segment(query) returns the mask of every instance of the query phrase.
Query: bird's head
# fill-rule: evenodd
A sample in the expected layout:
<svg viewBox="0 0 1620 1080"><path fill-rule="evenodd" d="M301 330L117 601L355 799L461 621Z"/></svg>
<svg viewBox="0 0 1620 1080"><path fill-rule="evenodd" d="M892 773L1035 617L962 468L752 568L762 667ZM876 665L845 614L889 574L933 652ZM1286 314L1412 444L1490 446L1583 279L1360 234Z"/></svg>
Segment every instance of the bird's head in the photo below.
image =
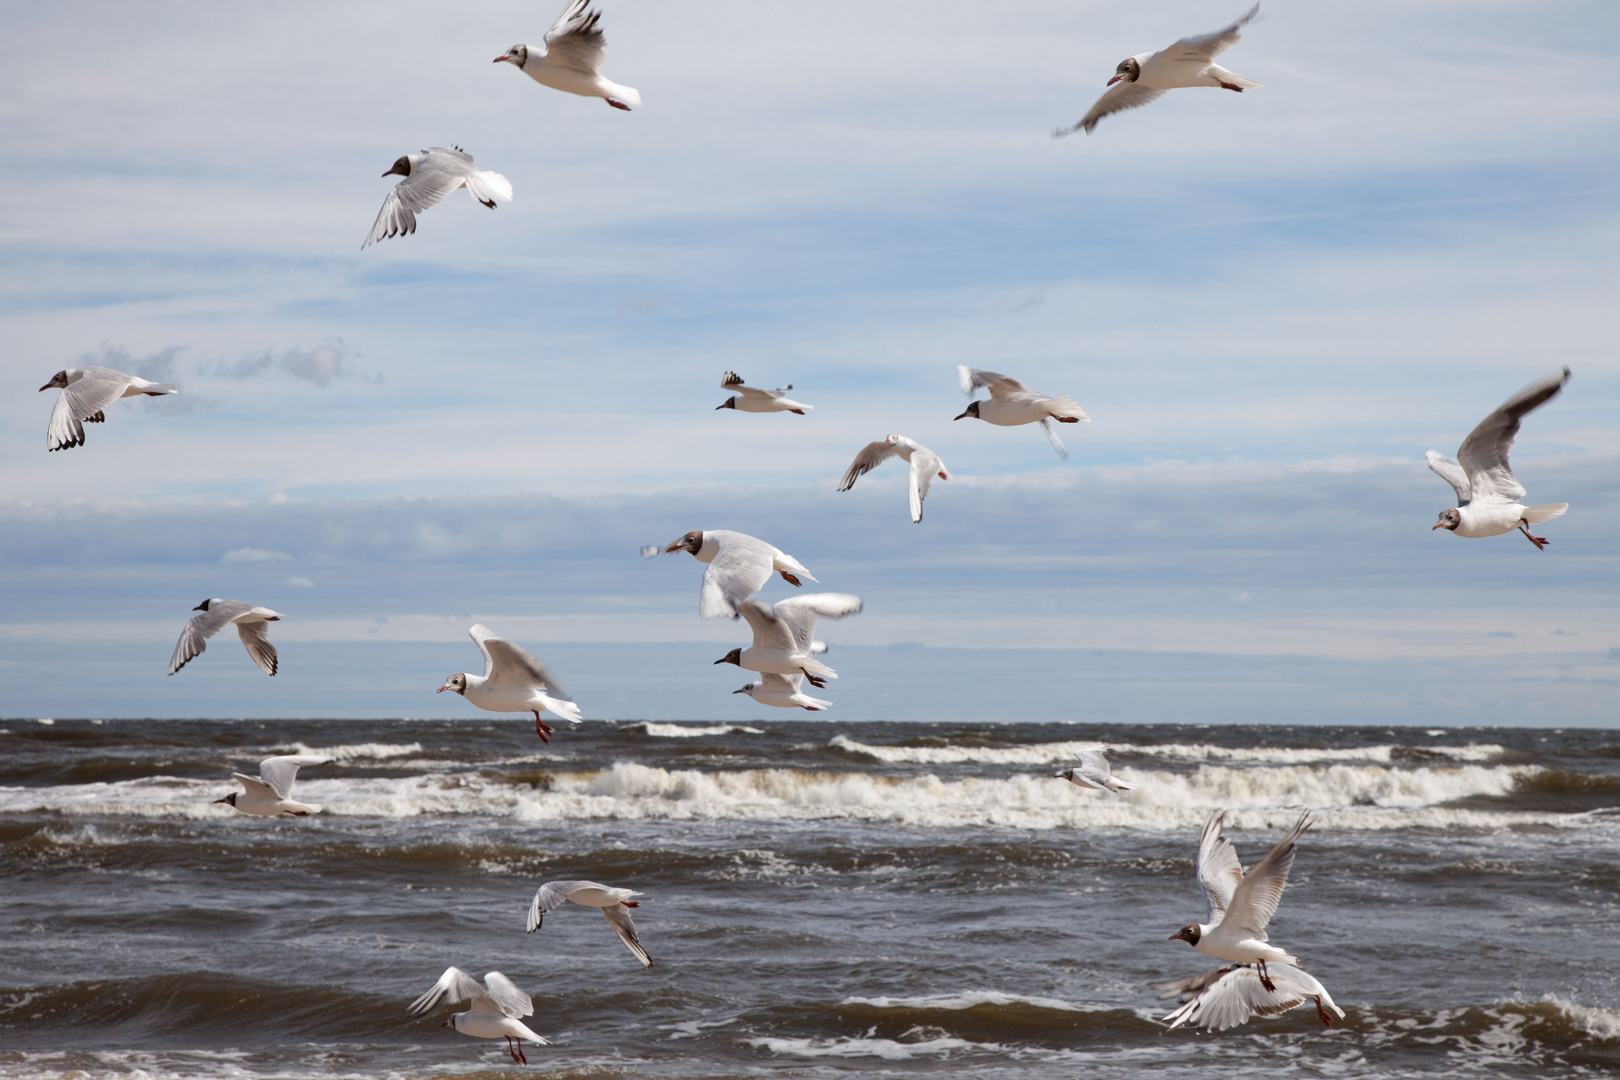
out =
<svg viewBox="0 0 1620 1080"><path fill-rule="evenodd" d="M40 391L56 388L66 388L70 383L69 369L65 369L55 374L48 383L41 387Z"/></svg>
<svg viewBox="0 0 1620 1080"><path fill-rule="evenodd" d="M213 601L213 597L205 600L191 610L206 612L210 610L210 606Z"/></svg>
<svg viewBox="0 0 1620 1080"><path fill-rule="evenodd" d="M679 550L685 550L696 556L701 548L703 541L703 533L698 530L688 532L665 548L665 553L673 553Z"/></svg>
<svg viewBox="0 0 1620 1080"><path fill-rule="evenodd" d="M979 412L981 401L972 401L963 412L953 419L958 420L968 417L982 418Z"/></svg>
<svg viewBox="0 0 1620 1080"><path fill-rule="evenodd" d="M737 400L734 396L726 400L722 405L716 407L716 411L723 409L735 409Z"/></svg>
<svg viewBox="0 0 1620 1080"><path fill-rule="evenodd" d="M732 692L734 694L743 694L752 696L754 691L762 684L757 681L750 683L739 689ZM718 663L724 661L716 661Z"/></svg>
<svg viewBox="0 0 1620 1080"><path fill-rule="evenodd" d="M1189 924L1171 936L1168 940L1185 940L1189 945L1196 946L1202 935L1200 924Z"/></svg>
<svg viewBox="0 0 1620 1080"><path fill-rule="evenodd" d="M1135 83L1139 78L1141 73L1141 63L1134 57L1122 61L1117 65L1116 74L1108 80L1107 86L1123 81Z"/></svg>
<svg viewBox="0 0 1620 1080"><path fill-rule="evenodd" d="M725 663L729 663L741 666L740 663L741 648L735 648L729 652L722 658L714 662L715 665Z"/></svg>
<svg viewBox="0 0 1620 1080"><path fill-rule="evenodd" d="M234 792L220 799L214 800L215 804L223 803L235 807L238 794Z"/></svg>
<svg viewBox="0 0 1620 1080"><path fill-rule="evenodd" d="M450 675L435 693L440 693L449 690L465 695L467 687L467 677L463 672Z"/></svg>
<svg viewBox="0 0 1620 1080"><path fill-rule="evenodd" d="M513 46L504 54L495 58L493 62L508 62L521 69L525 67L528 57L528 45L519 44Z"/></svg>
<svg viewBox="0 0 1620 1080"><path fill-rule="evenodd" d="M886 437L885 442L890 445L898 445L902 437L896 434L891 434Z"/></svg>
<svg viewBox="0 0 1620 1080"><path fill-rule="evenodd" d="M381 175L385 177L391 175L410 176L412 171L412 164L408 155L399 157L393 164L390 169Z"/></svg>
<svg viewBox="0 0 1620 1080"><path fill-rule="evenodd" d="M1073 768L1069 768L1059 773L1055 774L1053 778L1064 779L1072 782L1074 778L1074 772Z"/></svg>
<svg viewBox="0 0 1620 1080"><path fill-rule="evenodd" d="M1448 508L1440 513L1438 520L1431 530L1445 529L1454 531L1461 525L1461 518L1459 510L1455 508Z"/></svg>

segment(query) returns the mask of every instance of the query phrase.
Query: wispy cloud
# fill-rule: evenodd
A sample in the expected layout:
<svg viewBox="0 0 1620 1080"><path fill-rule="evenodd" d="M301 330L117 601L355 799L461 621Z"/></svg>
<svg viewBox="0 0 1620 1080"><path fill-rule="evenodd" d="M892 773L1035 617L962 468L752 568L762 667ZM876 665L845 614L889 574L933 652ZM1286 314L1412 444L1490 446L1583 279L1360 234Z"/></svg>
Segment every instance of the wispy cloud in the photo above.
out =
<svg viewBox="0 0 1620 1080"><path fill-rule="evenodd" d="M250 379L272 371L280 371L322 387L340 379L355 379L381 384L383 376L362 373L354 364L359 353L340 338L330 338L313 348L294 347L278 354L270 351L234 362L220 361L212 366L212 373L228 378Z"/></svg>

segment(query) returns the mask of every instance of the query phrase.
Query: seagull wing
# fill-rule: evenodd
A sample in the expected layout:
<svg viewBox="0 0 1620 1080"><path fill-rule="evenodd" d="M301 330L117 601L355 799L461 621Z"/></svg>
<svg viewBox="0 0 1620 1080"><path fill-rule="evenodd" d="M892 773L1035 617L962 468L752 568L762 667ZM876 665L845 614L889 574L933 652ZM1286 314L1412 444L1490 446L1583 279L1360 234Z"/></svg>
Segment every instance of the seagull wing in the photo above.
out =
<svg viewBox="0 0 1620 1080"><path fill-rule="evenodd" d="M587 11L589 0L570 0L544 38L547 48L546 59L548 63L567 67L591 75L598 74L602 65L606 41L603 33L598 27L600 12Z"/></svg>
<svg viewBox="0 0 1620 1080"><path fill-rule="evenodd" d="M1223 834L1224 812L1213 812L1207 817L1201 833L1196 869L1197 876L1206 893L1209 904L1209 923L1217 924L1224 920L1236 889L1244 880L1243 871L1234 846Z"/></svg>
<svg viewBox="0 0 1620 1080"><path fill-rule="evenodd" d="M1078 756L1082 768L1100 783L1108 778L1111 772L1111 767L1105 756L1101 752L1093 751L1081 751Z"/></svg>
<svg viewBox="0 0 1620 1080"><path fill-rule="evenodd" d="M432 988L417 999L408 1007L408 1015L419 1018L431 1012L442 1004L488 997L485 987L461 969L452 966L443 973Z"/></svg>
<svg viewBox="0 0 1620 1080"><path fill-rule="evenodd" d="M623 903L601 909L606 920L633 954L647 967L653 966L653 962L639 941L630 910Z"/></svg>
<svg viewBox="0 0 1620 1080"><path fill-rule="evenodd" d="M1472 498L1471 484L1467 475L1457 463L1433 450L1428 450L1425 455L1429 468L1447 482L1455 491L1459 507L1468 504Z"/></svg>
<svg viewBox="0 0 1620 1080"><path fill-rule="evenodd" d="M1514 502L1523 497L1526 491L1511 473L1508 456L1523 417L1558 393L1570 376L1570 371L1566 366L1562 371L1527 387L1506 402L1478 425L1463 442L1458 453L1458 462L1468 476L1474 499Z"/></svg>
<svg viewBox="0 0 1620 1080"><path fill-rule="evenodd" d="M503 1016L515 1018L533 1016L532 998L521 990L508 978L498 971L490 971L485 976L486 990L473 999L473 1011L477 1013L481 1004L486 1001Z"/></svg>
<svg viewBox="0 0 1620 1080"><path fill-rule="evenodd" d="M802 674L786 675L775 673L761 673L761 690L793 694L800 692L804 676Z"/></svg>
<svg viewBox="0 0 1620 1080"><path fill-rule="evenodd" d="M289 799L298 769L304 765L317 765L326 763L326 759L305 755L288 755L266 758L260 764L260 776L264 783L270 787L278 798L284 800Z"/></svg>
<svg viewBox="0 0 1620 1080"><path fill-rule="evenodd" d="M240 773L233 772L231 776L240 783L248 795L255 795L264 799L285 798L272 785L259 778Z"/></svg>
<svg viewBox="0 0 1620 1080"><path fill-rule="evenodd" d="M885 440L871 442L859 452L845 473L837 490L846 491L852 488L858 478L898 454L898 445Z"/></svg>
<svg viewBox="0 0 1620 1080"><path fill-rule="evenodd" d="M1279 904L1295 854L1297 838L1310 826L1310 816L1307 811L1273 848L1262 861L1251 869L1231 895L1222 924L1245 930L1261 941L1267 941L1265 929Z"/></svg>
<svg viewBox="0 0 1620 1080"><path fill-rule="evenodd" d="M1053 132L1054 137L1061 137L1082 129L1089 134L1103 117L1122 111L1143 106L1162 96L1165 91L1143 86L1137 83L1122 81L1109 88L1094 104L1085 116L1071 127L1058 129Z"/></svg>
<svg viewBox="0 0 1620 1080"><path fill-rule="evenodd" d="M771 576L775 552L773 547L751 536L726 530L713 530L719 550L705 569L700 597L700 614L704 619L725 615L736 616L738 604L757 593Z"/></svg>
<svg viewBox="0 0 1620 1080"><path fill-rule="evenodd" d="M132 376L105 367L93 366L84 369L81 378L62 390L53 409L48 428L47 449L53 451L82 445L84 441L83 423L103 419L100 414L109 405L120 398L133 381Z"/></svg>
<svg viewBox="0 0 1620 1080"><path fill-rule="evenodd" d="M926 448L918 446L913 449L910 464L910 478L909 489L912 520L916 523L921 521L923 503L927 496L932 482L935 476L944 472L944 466L938 456Z"/></svg>
<svg viewBox="0 0 1620 1080"><path fill-rule="evenodd" d="M540 928L543 922L543 915L562 905L573 893L585 888L605 888L593 882L574 880L545 882L538 888L529 910L526 931L531 933Z"/></svg>
<svg viewBox="0 0 1620 1080"><path fill-rule="evenodd" d="M269 675L273 676L277 673L278 663L277 651L268 639L269 625L268 621L258 621L249 623L237 623L238 634L248 653L257 665Z"/></svg>
<svg viewBox="0 0 1620 1080"><path fill-rule="evenodd" d="M738 611L753 630L753 648L779 649L791 653L799 652L795 645L793 630L787 621L779 617L770 606L761 601L748 600L738 605ZM812 634L815 618L813 613L809 617Z"/></svg>
<svg viewBox="0 0 1620 1080"><path fill-rule="evenodd" d="M486 660L485 677L492 690L530 690L543 687L559 698L572 699L538 659L516 645L498 637L480 623L469 629L469 634L479 646Z"/></svg>
<svg viewBox="0 0 1620 1080"><path fill-rule="evenodd" d="M992 398L1006 397L1019 393L1030 393L1027 387L1017 380L999 373L958 365L959 382L964 393L971 397L975 389L984 388L988 390Z"/></svg>
<svg viewBox="0 0 1620 1080"><path fill-rule="evenodd" d="M463 152L432 147L427 153L435 156L440 150L451 157L447 160L437 160L432 155L414 169L411 174L390 190L362 247L366 247L382 239L416 232L416 214L437 204L465 182L472 170L472 158ZM464 164L455 160L457 156L465 160Z"/></svg>
<svg viewBox="0 0 1620 1080"><path fill-rule="evenodd" d="M1342 1017L1345 1013L1332 1002L1325 989L1315 978L1297 968L1278 966L1268 969L1276 990L1267 990L1261 982L1257 968L1245 964L1227 969L1219 969L1184 981L1188 984L1204 983L1188 989L1186 1003L1162 1019L1172 1028L1188 1023L1216 1030L1223 1030L1246 1023L1252 1016L1268 1017L1281 1014L1319 996Z"/></svg>
<svg viewBox="0 0 1620 1080"><path fill-rule="evenodd" d="M1042 417L1039 422L1052 446L1063 460L1067 460L1069 455L1059 437L1055 426L1050 417Z"/></svg>
<svg viewBox="0 0 1620 1080"><path fill-rule="evenodd" d="M1154 58L1178 62L1196 62L1206 64L1212 61L1241 39L1240 30L1257 16L1260 4L1256 3L1250 11L1228 27L1214 32L1183 38L1164 50Z"/></svg>
<svg viewBox="0 0 1620 1080"><path fill-rule="evenodd" d="M778 602L773 609L776 623L784 626L791 639L792 651L798 655L810 655L817 617L839 618L862 611L863 603L859 597L850 594L818 593L794 597ZM756 627L756 646L760 643Z"/></svg>
<svg viewBox="0 0 1620 1080"><path fill-rule="evenodd" d="M170 663L168 674L172 675L205 650L205 642L238 616L250 610L250 605L235 601L220 601L210 603L210 609L193 616L183 629Z"/></svg>

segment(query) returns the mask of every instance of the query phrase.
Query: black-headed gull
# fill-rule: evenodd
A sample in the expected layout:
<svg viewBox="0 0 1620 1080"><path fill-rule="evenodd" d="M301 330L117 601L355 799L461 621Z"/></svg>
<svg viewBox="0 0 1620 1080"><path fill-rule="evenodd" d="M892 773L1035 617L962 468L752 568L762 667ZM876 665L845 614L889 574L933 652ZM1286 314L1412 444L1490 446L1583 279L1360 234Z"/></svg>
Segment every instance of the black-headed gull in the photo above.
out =
<svg viewBox="0 0 1620 1080"><path fill-rule="evenodd" d="M432 988L413 1002L407 1012L414 1018L420 1018L445 1003L471 1002L469 1011L454 1014L442 1024L466 1035L483 1038L505 1038L515 1063L528 1064L522 1048L523 1039L545 1046L549 1041L528 1028L520 1019L534 1014L532 999L498 970L487 973L483 985L459 968L449 967Z"/></svg>
<svg viewBox="0 0 1620 1080"><path fill-rule="evenodd" d="M299 766L325 764L327 759L304 755L272 756L260 762L258 778L233 771L232 776L242 785L244 792L232 793L214 802L228 804L238 811L249 815L272 817L284 814L303 816L320 812L320 807L292 801L291 792Z"/></svg>
<svg viewBox="0 0 1620 1080"><path fill-rule="evenodd" d="M362 249L382 239L416 232L416 214L439 203L456 189L465 186L474 200L493 209L497 201L510 202L513 197L512 185L502 174L475 169L472 157L458 147L433 147L399 158L383 176L400 175L406 177L388 193L371 230L362 245Z"/></svg>
<svg viewBox="0 0 1620 1080"><path fill-rule="evenodd" d="M909 464L909 502L913 523L921 523L923 504L934 478L950 479L943 461L930 450L905 436L891 434L883 440L870 443L856 457L844 475L837 490L841 492L852 489L858 478L892 457L900 457Z"/></svg>
<svg viewBox="0 0 1620 1080"><path fill-rule="evenodd" d="M785 708L802 708L808 711L821 711L833 705L830 701L814 698L802 693L803 674L784 675L775 673L769 673L737 690L732 694L745 694L760 704Z"/></svg>
<svg viewBox="0 0 1620 1080"><path fill-rule="evenodd" d="M99 423L105 420L104 409L119 398L144 395L155 396L179 393L173 384L151 382L142 378L100 366L82 368L70 368L57 372L39 392L55 388L62 390L53 408L48 426L47 443L48 452L81 446L85 442L83 423Z"/></svg>
<svg viewBox="0 0 1620 1080"><path fill-rule="evenodd" d="M1079 764L1054 775L1082 787L1119 792L1134 790L1136 785L1120 780L1112 775L1110 765L1103 753L1105 747L1097 751L1083 751L1079 753Z"/></svg>
<svg viewBox="0 0 1620 1080"><path fill-rule="evenodd" d="M813 406L788 399L784 394L793 389L792 384L773 389L754 388L746 386L743 379L734 372L726 371L723 376L721 387L734 393L715 410L731 409L744 412L763 413L786 411L801 415L813 409Z"/></svg>
<svg viewBox="0 0 1620 1080"><path fill-rule="evenodd" d="M1524 416L1556 395L1572 374L1567 366L1562 371L1525 388L1484 419L1461 444L1456 462L1430 449L1425 455L1430 468L1452 486L1458 497L1458 507L1443 510L1431 531L1443 529L1468 538L1495 536L1519 530L1541 551L1549 541L1531 534L1528 526L1553 519L1567 512L1569 503L1524 507L1520 502L1526 493L1511 471L1508 456Z"/></svg>
<svg viewBox="0 0 1620 1080"><path fill-rule="evenodd" d="M836 678L836 671L814 658L814 631L818 617L840 618L861 612L863 605L860 598L851 594L819 593L789 598L771 606L754 599L738 604L738 609L753 631L753 643L750 647L733 649L714 664L730 663L762 674L803 675L816 688L823 687L825 678Z"/></svg>
<svg viewBox="0 0 1620 1080"><path fill-rule="evenodd" d="M228 625L234 624L249 655L266 674L274 676L278 668L277 650L268 641L268 622L280 620L283 616L273 610L227 599L209 598L193 609L201 614L192 617L184 628L171 659L167 674L172 675L205 651L206 641Z"/></svg>
<svg viewBox="0 0 1620 1080"><path fill-rule="evenodd" d="M615 83L600 75L606 43L604 34L598 27L600 12L586 10L590 0L569 0L540 46L516 45L493 61L511 63L542 85L581 96L603 98L610 106L627 111L642 104L638 90Z"/></svg>
<svg viewBox="0 0 1620 1080"><path fill-rule="evenodd" d="M640 906L632 897L643 895L633 890L605 886L594 882L573 880L548 882L541 885L535 895L528 913L527 932L532 933L541 927L544 915L567 901L601 910L604 917L626 946L644 966L653 966L653 962L641 944L629 909Z"/></svg>
<svg viewBox="0 0 1620 1080"><path fill-rule="evenodd" d="M1255 17L1259 9L1258 2L1247 14L1223 30L1182 39L1161 51L1138 54L1119 63L1106 91L1083 118L1071 127L1053 131L1055 139L1081 129L1090 134L1102 117L1119 111L1142 106L1154 101L1170 88L1217 87L1239 92L1260 87L1265 84L1233 73L1212 62L1240 39L1240 29Z"/></svg>
<svg viewBox="0 0 1620 1080"><path fill-rule="evenodd" d="M722 616L738 617L737 605L757 593L775 571L790 584L800 587L799 575L816 582L815 577L796 559L770 544L749 535L729 530L693 530L664 547L665 554L685 550L707 566L703 576L700 594L700 616L706 619Z"/></svg>
<svg viewBox="0 0 1620 1080"><path fill-rule="evenodd" d="M1236 965L1212 970L1186 979L1153 985L1162 992L1159 999L1179 997L1182 1005L1161 1019L1172 1029L1187 1023L1215 1030L1224 1030L1246 1023L1253 1016L1272 1017L1313 1001L1322 1024L1332 1028L1333 1021L1327 1010L1331 1008L1341 1019L1346 1015L1319 981L1298 967L1282 967L1268 975L1274 988L1267 989L1257 968L1249 965Z"/></svg>
<svg viewBox="0 0 1620 1080"><path fill-rule="evenodd" d="M1068 454L1052 426L1053 419L1063 423L1089 422L1090 418L1076 402L1065 396L1054 397L1029 389L1016 380L1002 374L958 365L959 381L962 391L971 397L977 388L986 388L992 396L987 400L974 400L955 420L973 417L998 426L1017 426L1039 422L1053 447L1063 459L1067 459Z"/></svg>
<svg viewBox="0 0 1620 1080"><path fill-rule="evenodd" d="M451 674L436 692L454 691L482 710L498 712L528 712L534 714L537 734L547 744L554 729L541 720L540 712L549 711L575 724L581 723L580 709L539 660L518 646L498 637L480 623L469 628L469 635L479 647L485 659L485 671L482 676L466 673Z"/></svg>
<svg viewBox="0 0 1620 1080"><path fill-rule="evenodd" d="M1184 940L1204 955L1236 963L1257 965L1260 983L1268 992L1277 990L1267 971L1267 964L1299 965L1298 959L1268 942L1266 928L1279 904L1295 854L1297 838L1310 826L1310 812L1303 813L1294 826L1246 876L1243 871L1232 842L1223 835L1224 812L1214 812L1205 820L1200 839L1196 871L1209 903L1209 923L1186 925L1168 940Z"/></svg>

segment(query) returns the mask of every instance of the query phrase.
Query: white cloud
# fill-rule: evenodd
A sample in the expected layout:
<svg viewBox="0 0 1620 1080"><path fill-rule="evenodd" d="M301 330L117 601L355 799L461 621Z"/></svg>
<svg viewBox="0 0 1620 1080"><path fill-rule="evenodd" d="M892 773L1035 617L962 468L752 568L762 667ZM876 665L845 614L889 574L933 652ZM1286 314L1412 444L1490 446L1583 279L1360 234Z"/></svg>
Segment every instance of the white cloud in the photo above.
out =
<svg viewBox="0 0 1620 1080"><path fill-rule="evenodd" d="M293 557L285 552L249 547L244 547L227 551L221 556L220 561L226 564L247 564L280 561L290 561Z"/></svg>
<svg viewBox="0 0 1620 1080"><path fill-rule="evenodd" d="M287 579L286 583L290 586L297 588L314 588L314 582L306 577L296 576Z"/></svg>

